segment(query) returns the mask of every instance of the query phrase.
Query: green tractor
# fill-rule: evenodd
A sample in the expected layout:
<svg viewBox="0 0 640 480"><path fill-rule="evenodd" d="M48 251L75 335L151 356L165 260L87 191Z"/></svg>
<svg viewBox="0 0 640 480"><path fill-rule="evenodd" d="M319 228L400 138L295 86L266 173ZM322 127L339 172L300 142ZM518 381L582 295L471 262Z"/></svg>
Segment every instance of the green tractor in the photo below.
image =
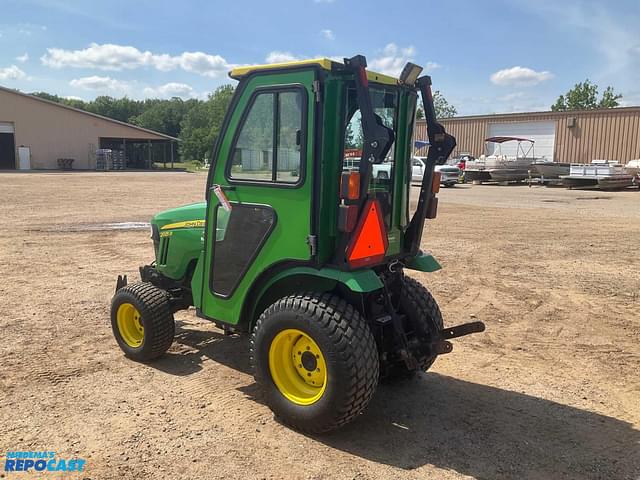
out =
<svg viewBox="0 0 640 480"><path fill-rule="evenodd" d="M441 267L431 255L419 250L425 219L436 218L439 180L434 166L445 162L456 142L435 119L429 76L419 77L422 68L409 62L398 79L366 70L366 58L357 56L340 62L324 59L235 68L229 75L239 81L214 149L205 192L206 201L158 213L151 223L156 262L140 268L141 282L128 284L126 277L119 277L111 311L112 328L119 345L130 359L145 362L160 356L171 346L175 330L173 313L193 306L198 316L213 322L226 332L250 334L250 362L270 408L283 423L311 434L339 428L364 410L371 399L380 379L404 378L429 368L438 355L452 351L449 339L485 330L481 321L444 329L441 311L428 289L402 272L405 268L429 273ZM415 214L410 212L411 164L418 92L423 98L430 145ZM373 175L374 170L385 171L388 175Z"/></svg>

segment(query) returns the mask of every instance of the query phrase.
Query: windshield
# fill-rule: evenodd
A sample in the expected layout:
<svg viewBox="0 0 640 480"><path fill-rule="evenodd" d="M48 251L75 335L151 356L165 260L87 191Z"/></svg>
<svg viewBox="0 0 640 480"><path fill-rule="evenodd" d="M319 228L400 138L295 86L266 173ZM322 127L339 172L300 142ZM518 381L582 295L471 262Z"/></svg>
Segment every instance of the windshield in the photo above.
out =
<svg viewBox="0 0 640 480"><path fill-rule="evenodd" d="M347 92L347 116L345 124L344 141L343 171L355 170L359 168L363 145L363 136L361 115L357 105L356 88L350 88ZM385 222L389 227L392 197L392 188L393 182L395 141L391 146L387 156L382 163L372 165L372 174L367 193L374 194L382 204ZM394 131L394 135L397 131L398 92L394 89L375 86L369 88L374 113L379 116L383 124Z"/></svg>

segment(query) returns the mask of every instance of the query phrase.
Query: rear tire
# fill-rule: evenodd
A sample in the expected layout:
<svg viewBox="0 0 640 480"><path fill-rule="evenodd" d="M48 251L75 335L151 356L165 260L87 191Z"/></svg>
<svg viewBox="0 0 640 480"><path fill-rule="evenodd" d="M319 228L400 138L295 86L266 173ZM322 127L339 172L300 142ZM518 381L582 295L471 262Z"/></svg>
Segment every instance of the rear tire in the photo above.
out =
<svg viewBox="0 0 640 480"><path fill-rule="evenodd" d="M407 322L412 334L424 340L431 339L436 334L435 329L440 330L444 329L442 315L437 303L429 291L419 282L405 275L403 288L400 299L400 309L407 317ZM399 360L386 371L385 379L390 381L402 379L411 378L419 371L427 371L435 361L438 355L434 354L424 359L417 370L409 370L403 361Z"/></svg>
<svg viewBox="0 0 640 480"><path fill-rule="evenodd" d="M379 364L377 348L369 327L360 313L344 300L332 294L317 294L309 293L289 296L281 299L272 305L260 316L252 333L250 345L250 357L256 382L261 386L266 395L267 404L282 422L298 430L309 433L321 433L335 429L347 423L364 410L376 390L379 374Z"/></svg>
<svg viewBox="0 0 640 480"><path fill-rule="evenodd" d="M165 291L149 283L140 282L127 285L117 291L112 300L111 315L112 329L118 344L126 356L136 361L144 362L152 360L164 354L172 344L175 332L175 324L169 301L169 296Z"/></svg>

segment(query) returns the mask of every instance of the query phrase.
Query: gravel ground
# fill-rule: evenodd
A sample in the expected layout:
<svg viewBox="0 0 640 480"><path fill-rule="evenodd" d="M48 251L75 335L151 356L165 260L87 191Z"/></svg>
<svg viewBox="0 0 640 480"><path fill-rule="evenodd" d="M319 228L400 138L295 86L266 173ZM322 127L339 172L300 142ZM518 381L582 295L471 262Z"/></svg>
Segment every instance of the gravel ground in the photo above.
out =
<svg viewBox="0 0 640 480"><path fill-rule="evenodd" d="M110 332L109 305L118 273L137 277L137 267L152 260L152 246L143 224L157 211L204 198L204 174L148 173L38 173L30 174L0 174L0 201L4 218L0 246L0 425L0 457L8 450L53 450L63 457L78 456L88 460L83 478L271 478L332 479L407 478L640 479L640 254L640 192L608 192L498 186L459 186L441 191L439 217L428 224L423 247L433 251L445 268L438 273L415 275L434 292L449 325L477 318L487 322L487 332L454 341L454 353L440 357L431 371L414 380L380 388L365 414L341 431L317 437L304 436L278 424L263 403L248 370L246 338L229 337L191 312L179 312L176 341L166 356L147 366L123 358ZM121 230L104 224L134 221ZM27 474L8 474L8 478L32 478Z"/></svg>

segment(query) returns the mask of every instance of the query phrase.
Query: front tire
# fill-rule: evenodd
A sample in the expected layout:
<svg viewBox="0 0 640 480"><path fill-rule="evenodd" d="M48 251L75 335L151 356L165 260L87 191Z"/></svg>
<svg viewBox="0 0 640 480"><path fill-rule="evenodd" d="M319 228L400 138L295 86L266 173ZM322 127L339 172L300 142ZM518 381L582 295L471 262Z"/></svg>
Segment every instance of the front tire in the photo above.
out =
<svg viewBox="0 0 640 480"><path fill-rule="evenodd" d="M136 361L144 362L152 360L164 354L172 344L175 332L175 324L169 301L169 296L165 291L149 283L140 282L127 285L117 291L112 300L111 315L112 329L118 344L126 356Z"/></svg>
<svg viewBox="0 0 640 480"><path fill-rule="evenodd" d="M278 418L284 423L298 430L310 433L321 433L335 429L347 423L364 410L376 390L379 374L379 364L377 348L369 327L360 313L344 300L332 294L298 294L283 298L272 305L260 316L253 331L250 356L256 381L265 391L267 403Z"/></svg>

